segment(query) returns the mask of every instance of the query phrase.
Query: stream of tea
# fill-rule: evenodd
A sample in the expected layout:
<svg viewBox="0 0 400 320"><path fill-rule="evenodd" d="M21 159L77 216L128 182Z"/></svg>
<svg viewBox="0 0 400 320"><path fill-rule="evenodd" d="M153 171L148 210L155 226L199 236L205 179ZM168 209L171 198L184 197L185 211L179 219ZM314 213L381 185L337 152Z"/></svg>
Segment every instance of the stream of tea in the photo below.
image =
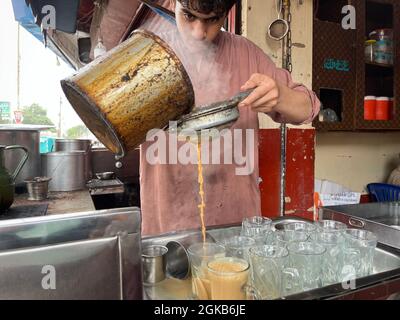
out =
<svg viewBox="0 0 400 320"><path fill-rule="evenodd" d="M201 142L199 141L197 145L198 167L198 178L199 188L200 204L198 205L200 218L201 222L201 226L203 241L205 244L206 240L206 234L205 217L204 212L205 214L205 206L206 208L204 197L205 193L204 192L204 186L203 171L201 151Z"/></svg>

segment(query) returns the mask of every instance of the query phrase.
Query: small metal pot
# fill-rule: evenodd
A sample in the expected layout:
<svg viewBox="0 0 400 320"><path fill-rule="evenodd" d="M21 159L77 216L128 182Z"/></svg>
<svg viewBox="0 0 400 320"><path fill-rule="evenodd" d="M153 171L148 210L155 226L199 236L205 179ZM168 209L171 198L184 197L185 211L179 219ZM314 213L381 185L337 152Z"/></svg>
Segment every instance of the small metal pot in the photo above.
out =
<svg viewBox="0 0 400 320"><path fill-rule="evenodd" d="M164 280L166 276L165 270L166 266L165 261L165 257L168 251L167 247L158 245L155 245L144 248L142 251L143 278L143 282L147 284L154 284L160 282Z"/></svg>
<svg viewBox="0 0 400 320"><path fill-rule="evenodd" d="M51 178L45 177L34 177L36 178L26 180L27 187L28 193L28 200L35 201L39 201L44 200L48 198L48 185Z"/></svg>
<svg viewBox="0 0 400 320"><path fill-rule="evenodd" d="M100 173L96 173L96 177L100 180L110 180L115 179L115 173L113 172L104 172Z"/></svg>

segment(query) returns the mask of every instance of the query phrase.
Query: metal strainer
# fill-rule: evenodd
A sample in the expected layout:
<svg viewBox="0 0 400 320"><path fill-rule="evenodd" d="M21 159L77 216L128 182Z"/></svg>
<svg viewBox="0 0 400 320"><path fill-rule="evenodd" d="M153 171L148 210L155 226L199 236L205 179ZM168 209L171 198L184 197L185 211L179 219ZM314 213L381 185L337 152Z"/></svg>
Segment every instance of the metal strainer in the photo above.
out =
<svg viewBox="0 0 400 320"><path fill-rule="evenodd" d="M287 21L282 18L283 16L282 12L283 10L283 0L276 0L276 9L278 16L279 17L275 20L269 25L268 32L269 37L274 40L279 41L286 37L288 33L289 29L289 25Z"/></svg>
<svg viewBox="0 0 400 320"><path fill-rule="evenodd" d="M239 113L238 104L250 95L253 89L240 93L228 100L218 102L205 106L200 107L188 114L178 120L178 131L189 129L199 132L203 130L214 129L220 129L228 127L236 121L239 117Z"/></svg>

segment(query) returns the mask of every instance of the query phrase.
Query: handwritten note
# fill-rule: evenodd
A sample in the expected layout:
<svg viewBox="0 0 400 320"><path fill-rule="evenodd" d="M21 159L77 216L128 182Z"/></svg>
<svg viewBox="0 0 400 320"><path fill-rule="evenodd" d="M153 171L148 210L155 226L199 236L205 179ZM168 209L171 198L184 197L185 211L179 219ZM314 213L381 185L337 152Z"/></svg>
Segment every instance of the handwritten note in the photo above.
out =
<svg viewBox="0 0 400 320"><path fill-rule="evenodd" d="M320 194L319 197L322 204L322 206L331 206L342 205L359 204L361 199L361 193L347 192L346 193L332 194Z"/></svg>

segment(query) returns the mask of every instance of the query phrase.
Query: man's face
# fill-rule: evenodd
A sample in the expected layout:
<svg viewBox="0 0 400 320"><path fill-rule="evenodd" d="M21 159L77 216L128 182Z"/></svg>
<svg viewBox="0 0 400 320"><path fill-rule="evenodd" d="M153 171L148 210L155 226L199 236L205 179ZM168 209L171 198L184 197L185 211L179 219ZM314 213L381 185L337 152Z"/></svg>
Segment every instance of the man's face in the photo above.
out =
<svg viewBox="0 0 400 320"><path fill-rule="evenodd" d="M175 10L177 25L180 34L189 50L198 52L199 51L206 50L210 43L216 38L222 27L226 17L226 15L219 16L214 13L204 14L190 10L187 8L183 7L179 1L175 1Z"/></svg>

